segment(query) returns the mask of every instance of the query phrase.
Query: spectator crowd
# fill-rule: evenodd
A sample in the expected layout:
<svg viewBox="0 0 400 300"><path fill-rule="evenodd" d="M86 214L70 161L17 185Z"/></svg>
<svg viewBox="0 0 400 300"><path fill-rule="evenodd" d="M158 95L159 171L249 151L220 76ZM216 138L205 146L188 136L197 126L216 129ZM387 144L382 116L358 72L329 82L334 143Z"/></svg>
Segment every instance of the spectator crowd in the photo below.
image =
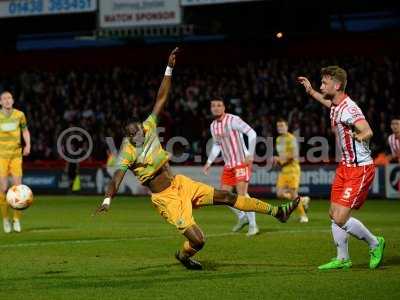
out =
<svg viewBox="0 0 400 300"><path fill-rule="evenodd" d="M238 64L201 66L197 65L184 65L176 67L168 106L159 124L166 129L162 134L165 141L174 136L184 136L189 142L189 146L173 151L184 151L190 154L191 158L198 154L202 154L205 161L206 142L210 137L209 126L212 120L209 108L209 100L215 95L225 98L228 112L238 115L256 130L257 134L264 137L275 136L275 120L282 117L289 120L290 130L295 131L307 141L314 136L327 136L332 146L334 138L330 129L329 111L310 99L296 80L297 76L303 75L309 77L312 81L314 88L318 88L320 84L319 68L329 65L340 65L348 71L347 94L361 106L375 133L372 143L373 153L384 151L386 136L390 133L390 117L399 113L400 85L400 57L342 57L333 59L306 58L298 59L271 58ZM124 122L131 117L138 117L143 120L151 111L163 73L163 66L155 65L145 67L132 65L107 68L76 68L56 71L28 70L12 74L0 74L0 90L11 90L16 101L15 107L25 112L32 137L32 153L29 160L58 159L57 146L57 138L63 130L72 126L79 126L88 131L93 139L94 148L90 160L105 160L107 156L106 137L114 137L117 147L122 139ZM303 154L311 145L304 143L301 148ZM258 147L257 152L266 151L262 147Z"/></svg>

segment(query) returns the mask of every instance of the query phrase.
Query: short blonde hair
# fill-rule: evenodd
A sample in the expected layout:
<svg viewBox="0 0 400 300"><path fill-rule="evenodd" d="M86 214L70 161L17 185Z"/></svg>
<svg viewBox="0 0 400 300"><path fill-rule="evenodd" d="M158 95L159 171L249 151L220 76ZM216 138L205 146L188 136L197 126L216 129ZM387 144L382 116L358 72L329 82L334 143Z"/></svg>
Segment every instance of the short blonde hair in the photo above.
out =
<svg viewBox="0 0 400 300"><path fill-rule="evenodd" d="M347 72L342 68L338 66L328 66L321 69L321 77L325 76L329 76L333 79L339 82L341 85L339 89L339 90L344 91L346 87L347 83Z"/></svg>

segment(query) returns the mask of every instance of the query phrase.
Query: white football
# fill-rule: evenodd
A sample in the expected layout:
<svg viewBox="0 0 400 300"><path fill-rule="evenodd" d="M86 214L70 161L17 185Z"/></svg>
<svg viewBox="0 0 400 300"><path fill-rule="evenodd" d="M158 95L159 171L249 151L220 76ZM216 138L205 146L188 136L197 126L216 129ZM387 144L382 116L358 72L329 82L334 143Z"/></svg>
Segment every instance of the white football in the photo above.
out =
<svg viewBox="0 0 400 300"><path fill-rule="evenodd" d="M15 185L11 187L10 187L7 193L6 198L7 201L12 208L19 210L23 210L29 207L33 202L33 195L32 191L28 186L24 185Z"/></svg>

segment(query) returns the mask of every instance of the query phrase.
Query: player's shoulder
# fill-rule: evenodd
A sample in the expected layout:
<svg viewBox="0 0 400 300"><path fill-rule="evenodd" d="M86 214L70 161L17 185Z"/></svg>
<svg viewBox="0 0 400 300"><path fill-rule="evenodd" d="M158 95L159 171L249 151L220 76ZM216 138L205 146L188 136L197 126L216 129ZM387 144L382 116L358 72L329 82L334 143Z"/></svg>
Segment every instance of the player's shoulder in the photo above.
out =
<svg viewBox="0 0 400 300"><path fill-rule="evenodd" d="M346 110L350 111L355 109L361 110L358 104L353 100L349 97L347 97L345 101L346 101L345 106Z"/></svg>
<svg viewBox="0 0 400 300"><path fill-rule="evenodd" d="M289 132L288 131L287 138L287 139L291 140L295 140L296 139L295 135Z"/></svg>
<svg viewBox="0 0 400 300"><path fill-rule="evenodd" d="M135 147L131 144L127 138L124 138L123 142L122 140L121 151L122 152L128 152L130 153L135 151Z"/></svg>
<svg viewBox="0 0 400 300"><path fill-rule="evenodd" d="M235 120L241 119L238 115L234 115L234 114L227 113L226 116L228 119Z"/></svg>
<svg viewBox="0 0 400 300"><path fill-rule="evenodd" d="M345 114L349 114L354 116L355 115L361 115L363 114L361 109L357 103L349 97L344 101L346 101L343 112Z"/></svg>
<svg viewBox="0 0 400 300"><path fill-rule="evenodd" d="M347 96L347 98L345 100L346 103L345 104L347 107L352 106L357 106L358 108L358 105L351 97Z"/></svg>
<svg viewBox="0 0 400 300"><path fill-rule="evenodd" d="M16 116L21 116L25 115L24 112L15 108L13 108L13 114Z"/></svg>
<svg viewBox="0 0 400 300"><path fill-rule="evenodd" d="M394 134L390 134L387 139L389 142L393 140L395 136Z"/></svg>

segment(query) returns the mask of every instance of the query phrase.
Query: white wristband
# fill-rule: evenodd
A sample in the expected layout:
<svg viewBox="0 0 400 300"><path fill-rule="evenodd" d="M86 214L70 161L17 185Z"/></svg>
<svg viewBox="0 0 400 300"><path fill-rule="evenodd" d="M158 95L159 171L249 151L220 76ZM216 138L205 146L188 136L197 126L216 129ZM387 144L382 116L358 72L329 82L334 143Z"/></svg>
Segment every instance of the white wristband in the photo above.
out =
<svg viewBox="0 0 400 300"><path fill-rule="evenodd" d="M109 197L105 198L103 201L103 205L108 205L109 206L111 202L111 198Z"/></svg>
<svg viewBox="0 0 400 300"><path fill-rule="evenodd" d="M173 68L172 68L168 66L167 65L165 72L165 76L172 76L172 74Z"/></svg>

